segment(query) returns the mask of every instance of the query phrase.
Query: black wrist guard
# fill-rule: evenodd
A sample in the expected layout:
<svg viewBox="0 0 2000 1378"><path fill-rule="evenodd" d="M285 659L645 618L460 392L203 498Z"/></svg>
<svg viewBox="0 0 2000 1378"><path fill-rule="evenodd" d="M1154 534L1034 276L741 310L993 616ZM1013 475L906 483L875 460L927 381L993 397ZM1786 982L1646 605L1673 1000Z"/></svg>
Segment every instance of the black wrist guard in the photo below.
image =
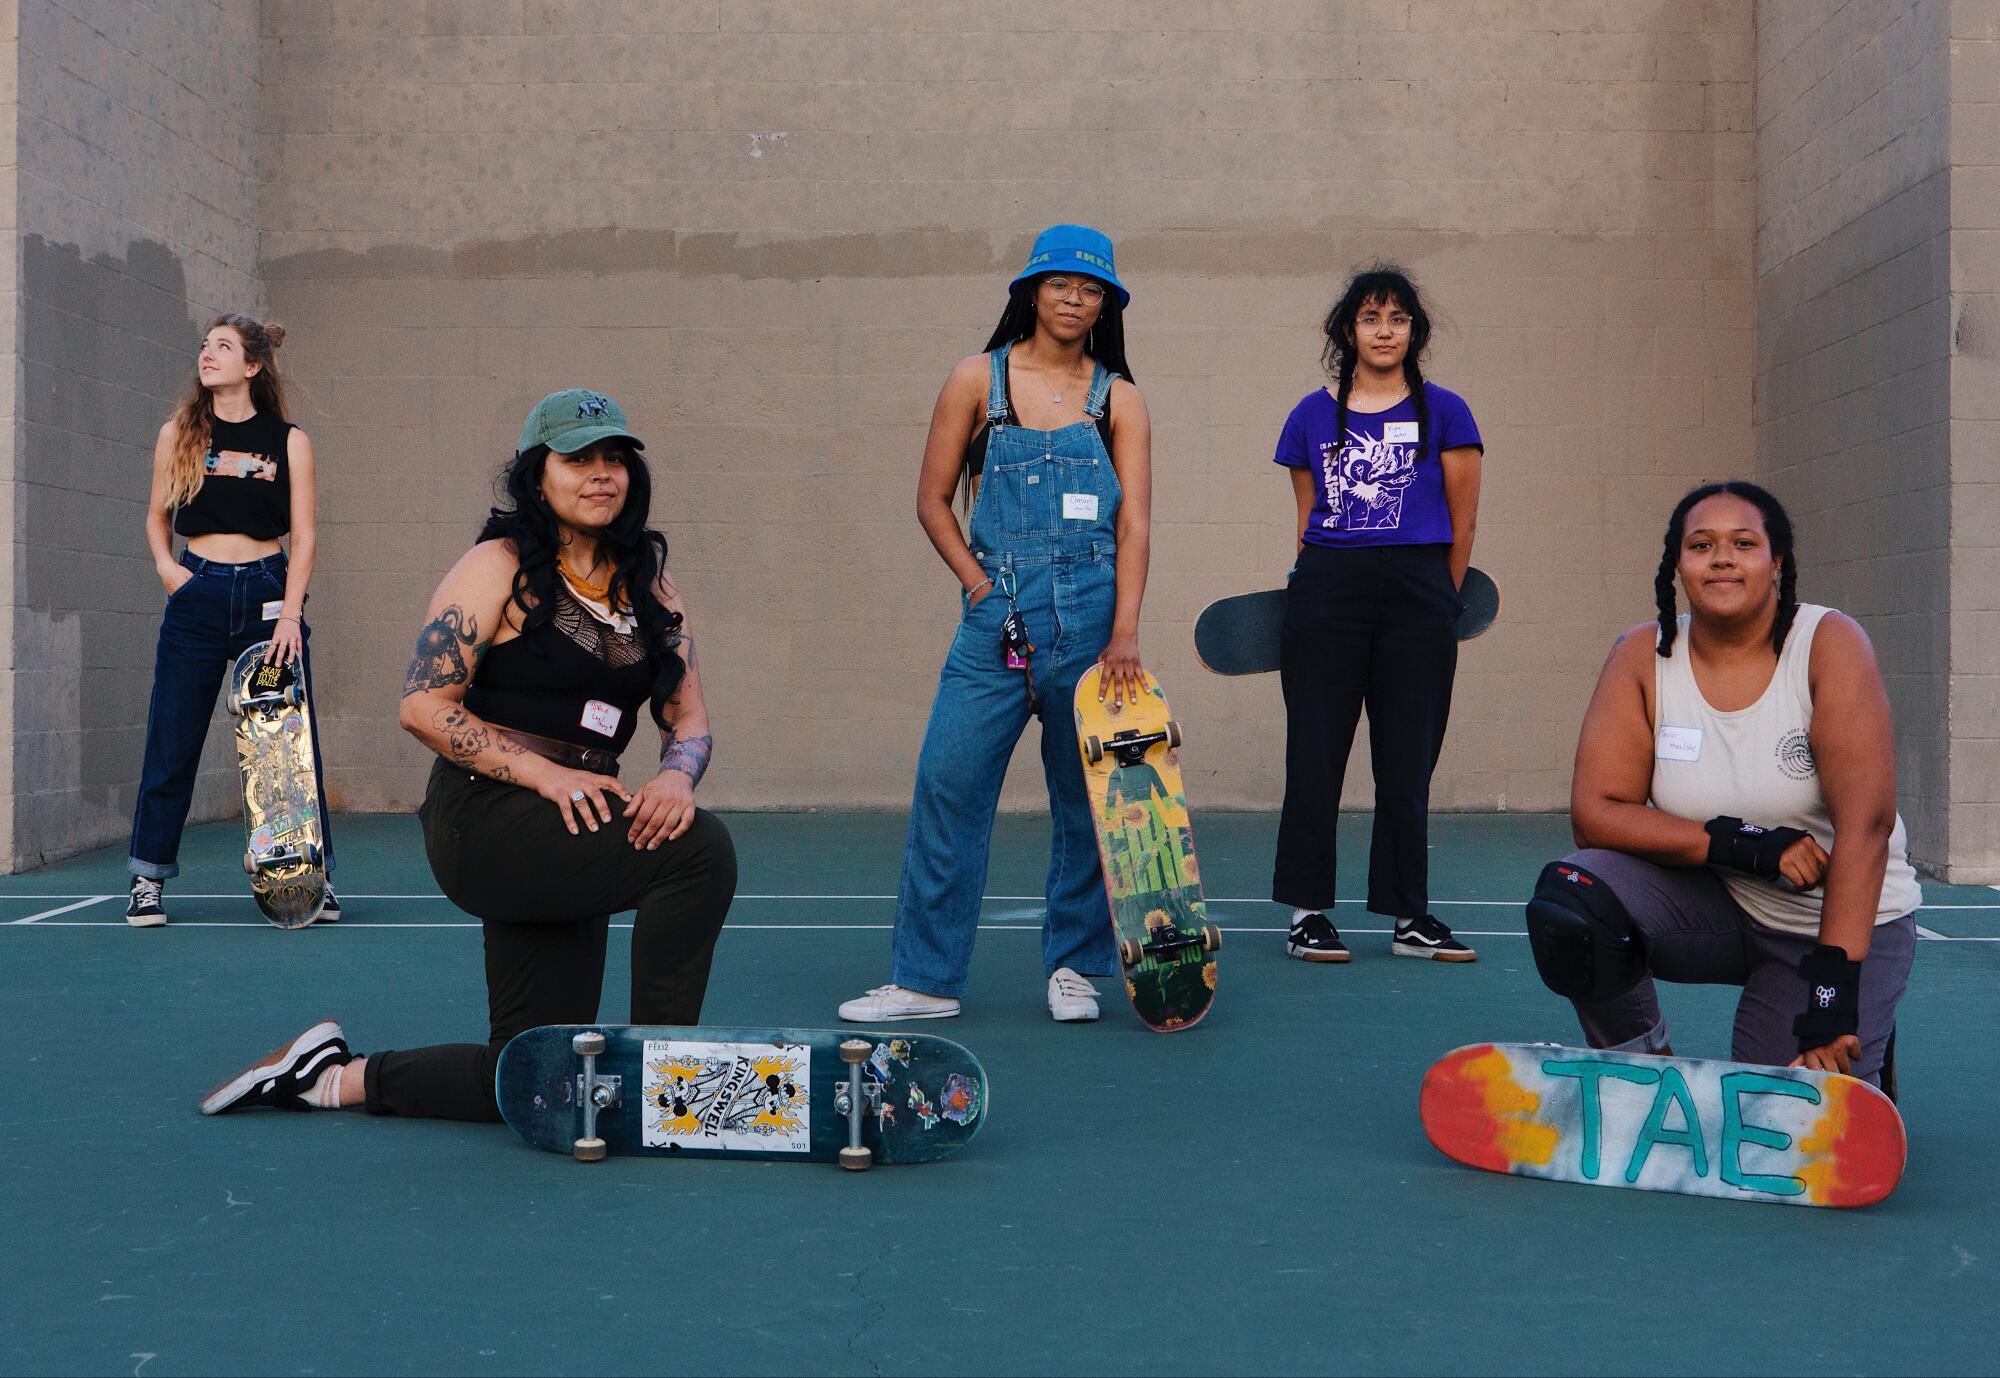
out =
<svg viewBox="0 0 2000 1378"><path fill-rule="evenodd" d="M1787 827L1765 828L1728 815L1709 819L1704 826L1709 836L1708 863L1767 880L1781 879L1780 862L1784 853L1794 842L1808 835L1802 830Z"/></svg>
<svg viewBox="0 0 2000 1378"><path fill-rule="evenodd" d="M1795 1019L1794 1028L1801 1052L1828 1045L1840 1036L1858 1033L1861 963L1850 959L1842 948L1820 944L1802 960L1799 970L1806 987L1806 1011Z"/></svg>

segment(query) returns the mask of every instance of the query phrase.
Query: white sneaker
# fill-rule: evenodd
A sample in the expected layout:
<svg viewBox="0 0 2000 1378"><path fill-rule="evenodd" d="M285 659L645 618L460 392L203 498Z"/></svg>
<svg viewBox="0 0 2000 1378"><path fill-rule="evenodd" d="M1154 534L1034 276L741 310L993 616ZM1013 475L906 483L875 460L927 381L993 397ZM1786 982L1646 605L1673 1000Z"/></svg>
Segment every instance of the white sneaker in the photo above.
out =
<svg viewBox="0 0 2000 1378"><path fill-rule="evenodd" d="M889 984L871 989L864 996L841 1004L837 1012L842 1020L866 1023L912 1019L930 1019L956 1017L961 1013L960 1002L955 998L934 996Z"/></svg>
<svg viewBox="0 0 2000 1378"><path fill-rule="evenodd" d="M1086 1022L1098 1019L1100 1013L1096 989L1083 977L1069 968L1061 967L1050 977L1048 987L1048 1002L1052 1017L1059 1022Z"/></svg>

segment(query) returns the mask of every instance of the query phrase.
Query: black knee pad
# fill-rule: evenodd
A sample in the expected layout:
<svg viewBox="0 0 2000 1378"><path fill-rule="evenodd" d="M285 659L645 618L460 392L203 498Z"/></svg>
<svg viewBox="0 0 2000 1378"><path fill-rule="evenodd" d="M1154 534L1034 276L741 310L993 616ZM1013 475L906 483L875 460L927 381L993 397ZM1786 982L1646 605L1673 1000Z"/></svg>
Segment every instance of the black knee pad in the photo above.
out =
<svg viewBox="0 0 2000 1378"><path fill-rule="evenodd" d="M1622 995L1637 985L1647 972L1643 937L1609 884L1573 862L1552 862L1543 869L1527 908L1527 928L1538 972L1550 989L1573 1000L1595 1001Z"/></svg>

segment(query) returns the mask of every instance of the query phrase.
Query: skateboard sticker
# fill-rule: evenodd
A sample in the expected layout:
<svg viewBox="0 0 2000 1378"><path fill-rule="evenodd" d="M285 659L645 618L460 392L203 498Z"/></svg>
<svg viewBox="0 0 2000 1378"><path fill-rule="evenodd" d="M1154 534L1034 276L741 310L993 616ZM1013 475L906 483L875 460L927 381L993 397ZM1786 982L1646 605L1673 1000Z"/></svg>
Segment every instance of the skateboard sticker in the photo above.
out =
<svg viewBox="0 0 2000 1378"><path fill-rule="evenodd" d="M803 1153L810 1150L809 1094L811 1049L807 1045L670 1040L645 1041L642 1142L647 1148L693 1147Z"/></svg>
<svg viewBox="0 0 2000 1378"><path fill-rule="evenodd" d="M943 1118L961 1125L968 1125L978 1117L983 1106L979 1083L959 1073L951 1073L940 1097Z"/></svg>

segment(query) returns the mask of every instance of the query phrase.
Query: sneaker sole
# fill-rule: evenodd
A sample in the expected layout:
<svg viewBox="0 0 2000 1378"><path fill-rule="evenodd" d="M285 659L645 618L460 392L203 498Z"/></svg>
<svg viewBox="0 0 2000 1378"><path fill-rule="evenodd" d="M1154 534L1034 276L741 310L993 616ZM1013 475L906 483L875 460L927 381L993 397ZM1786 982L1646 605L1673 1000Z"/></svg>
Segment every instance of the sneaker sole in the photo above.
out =
<svg viewBox="0 0 2000 1378"><path fill-rule="evenodd" d="M274 1050L264 1058L212 1089L203 1099L199 1111L206 1116L221 1113L251 1090L257 1083L282 1070L286 1064L303 1050L343 1036L339 1025L333 1020L324 1020Z"/></svg>
<svg viewBox="0 0 2000 1378"><path fill-rule="evenodd" d="M1392 943L1392 956L1441 961L1451 963L1467 963L1475 961L1477 957L1476 952L1469 950L1458 952L1452 952L1426 948L1416 948Z"/></svg>
<svg viewBox="0 0 2000 1378"><path fill-rule="evenodd" d="M1310 962L1323 963L1346 963L1351 961L1351 951L1327 951L1305 948L1287 943L1287 956Z"/></svg>
<svg viewBox="0 0 2000 1378"><path fill-rule="evenodd" d="M154 928L166 926L168 920L164 914L127 916L126 921L131 928Z"/></svg>
<svg viewBox="0 0 2000 1378"><path fill-rule="evenodd" d="M1094 1008L1086 1013L1063 1014L1051 1011L1051 1015L1055 1022L1093 1022L1099 1019L1101 1011Z"/></svg>
<svg viewBox="0 0 2000 1378"><path fill-rule="evenodd" d="M849 1013L844 1007L838 1012L839 1018L846 1022L863 1023L890 1022L958 1017L961 1012L960 1006L954 1005L950 1008L933 1011L917 1011L890 1013L877 1012L867 1013Z"/></svg>

